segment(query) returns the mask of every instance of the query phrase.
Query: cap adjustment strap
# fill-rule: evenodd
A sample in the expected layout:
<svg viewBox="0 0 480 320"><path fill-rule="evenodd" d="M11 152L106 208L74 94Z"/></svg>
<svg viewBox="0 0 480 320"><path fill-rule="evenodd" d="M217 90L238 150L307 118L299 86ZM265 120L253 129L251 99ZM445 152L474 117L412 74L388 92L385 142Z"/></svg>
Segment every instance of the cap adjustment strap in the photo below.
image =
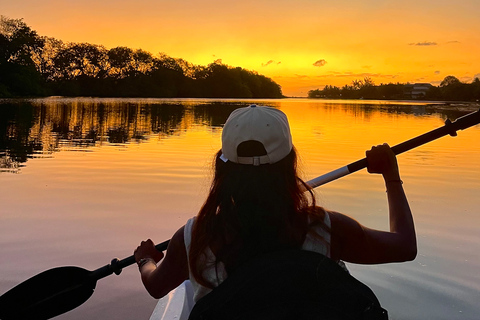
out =
<svg viewBox="0 0 480 320"><path fill-rule="evenodd" d="M270 159L267 154L262 156L246 157L238 157L236 162L240 164L247 164L257 166L263 164L267 164L271 163Z"/></svg>

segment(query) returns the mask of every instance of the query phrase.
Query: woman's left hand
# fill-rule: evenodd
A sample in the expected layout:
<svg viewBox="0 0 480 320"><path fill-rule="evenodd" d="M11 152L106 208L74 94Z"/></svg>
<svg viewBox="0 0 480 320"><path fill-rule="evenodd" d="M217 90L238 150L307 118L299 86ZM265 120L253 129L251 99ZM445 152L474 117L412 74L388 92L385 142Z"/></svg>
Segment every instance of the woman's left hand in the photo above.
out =
<svg viewBox="0 0 480 320"><path fill-rule="evenodd" d="M136 262L138 262L142 259L149 258L153 259L157 264L164 256L163 252L157 250L152 240L148 239L149 240L143 241L141 242L140 246L137 247L134 251L134 255Z"/></svg>
<svg viewBox="0 0 480 320"><path fill-rule="evenodd" d="M370 151L366 151L366 157L368 165L366 170L370 173L379 173L383 175L385 181L400 180L399 170L398 165L395 154L391 149L388 144L384 143L383 145L373 146Z"/></svg>

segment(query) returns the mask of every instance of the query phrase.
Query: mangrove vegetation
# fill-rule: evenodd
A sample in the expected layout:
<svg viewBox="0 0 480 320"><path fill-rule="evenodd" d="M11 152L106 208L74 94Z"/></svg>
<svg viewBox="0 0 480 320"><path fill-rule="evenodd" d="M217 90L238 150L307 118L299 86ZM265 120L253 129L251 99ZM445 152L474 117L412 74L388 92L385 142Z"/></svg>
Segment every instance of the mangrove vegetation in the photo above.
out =
<svg viewBox="0 0 480 320"><path fill-rule="evenodd" d="M256 72L226 65L218 60L206 66L196 65L179 58L174 58L162 53L155 56L144 50L118 46L109 50L101 45L86 43L66 43L58 39L42 36L32 29L21 19L11 19L0 16L0 97L45 96L49 95L70 96L121 97L154 97L239 98L282 98L281 87L271 79Z"/></svg>
<svg viewBox="0 0 480 320"><path fill-rule="evenodd" d="M480 80L477 76L471 83L466 83L461 81L455 76L450 75L445 77L438 87L427 83L392 83L376 85L372 79L367 77L362 80L355 80L350 84L345 85L341 88L336 86L327 85L322 89L309 90L308 94L308 98L345 99L373 99L380 100L384 99L391 100L419 100L442 101L474 101L478 102L480 99Z"/></svg>

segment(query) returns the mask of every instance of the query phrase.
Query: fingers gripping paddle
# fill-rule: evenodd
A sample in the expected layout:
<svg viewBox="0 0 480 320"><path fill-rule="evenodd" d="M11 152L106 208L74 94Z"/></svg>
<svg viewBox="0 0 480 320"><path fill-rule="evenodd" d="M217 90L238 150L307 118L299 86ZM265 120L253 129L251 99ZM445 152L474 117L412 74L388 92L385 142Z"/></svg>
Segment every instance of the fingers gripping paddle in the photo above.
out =
<svg viewBox="0 0 480 320"><path fill-rule="evenodd" d="M97 280L101 279L114 273L119 275L123 268L135 263L134 255L121 260L113 259L110 264L93 271L89 271L82 268L70 266L54 268L43 272L25 281L4 294L0 298L0 320L18 319L20 320L27 319L49 319L73 309L84 303L93 294ZM156 245L156 249L160 251L166 250L169 240Z"/></svg>
<svg viewBox="0 0 480 320"><path fill-rule="evenodd" d="M122 260L114 259L111 264L93 271L89 271L78 267L61 267L48 270L29 279L8 291L0 297L0 320L21 319L48 319L74 309L86 301L93 294L97 280L101 279L114 273L119 274L123 268L135 263L135 257L131 256ZM456 131L465 129L480 123L480 110L459 118L453 122L447 120L443 126L392 147L394 153L399 154L446 135L456 136ZM310 187L314 188L367 167L367 162L365 158L306 182ZM169 240L157 245L156 249L160 251L166 250Z"/></svg>

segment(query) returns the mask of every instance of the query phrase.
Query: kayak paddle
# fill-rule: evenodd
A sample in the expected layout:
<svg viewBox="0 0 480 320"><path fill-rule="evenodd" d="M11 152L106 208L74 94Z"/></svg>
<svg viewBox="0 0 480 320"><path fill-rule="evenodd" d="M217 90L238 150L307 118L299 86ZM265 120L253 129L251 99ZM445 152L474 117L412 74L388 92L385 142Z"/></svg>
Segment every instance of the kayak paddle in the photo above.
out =
<svg viewBox="0 0 480 320"><path fill-rule="evenodd" d="M14 320L35 319L42 320L51 318L71 310L81 305L93 294L97 280L101 279L114 273L118 275L121 273L122 269L135 263L135 259L133 255L122 260L114 259L110 264L93 271L89 271L85 269L71 266L54 268L43 272L21 283L4 294L0 298L0 319L5 320L16 319ZM166 241L156 245L156 249L160 251L166 251L169 241Z"/></svg>
<svg viewBox="0 0 480 320"><path fill-rule="evenodd" d="M123 268L135 263L134 255L122 260L114 259L110 264L93 271L89 271L78 267L59 267L45 271L27 280L0 296L0 320L18 319L48 319L74 309L86 301L93 294L97 280L101 279L114 273L118 275ZM394 153L399 154L439 138L446 135L456 136L456 131L465 129L480 123L480 110L459 118L453 122L447 119L444 126L438 128L392 147ZM367 167L367 162L365 158L306 182L310 187L314 188ZM166 251L169 241L168 240L155 246L158 251Z"/></svg>

